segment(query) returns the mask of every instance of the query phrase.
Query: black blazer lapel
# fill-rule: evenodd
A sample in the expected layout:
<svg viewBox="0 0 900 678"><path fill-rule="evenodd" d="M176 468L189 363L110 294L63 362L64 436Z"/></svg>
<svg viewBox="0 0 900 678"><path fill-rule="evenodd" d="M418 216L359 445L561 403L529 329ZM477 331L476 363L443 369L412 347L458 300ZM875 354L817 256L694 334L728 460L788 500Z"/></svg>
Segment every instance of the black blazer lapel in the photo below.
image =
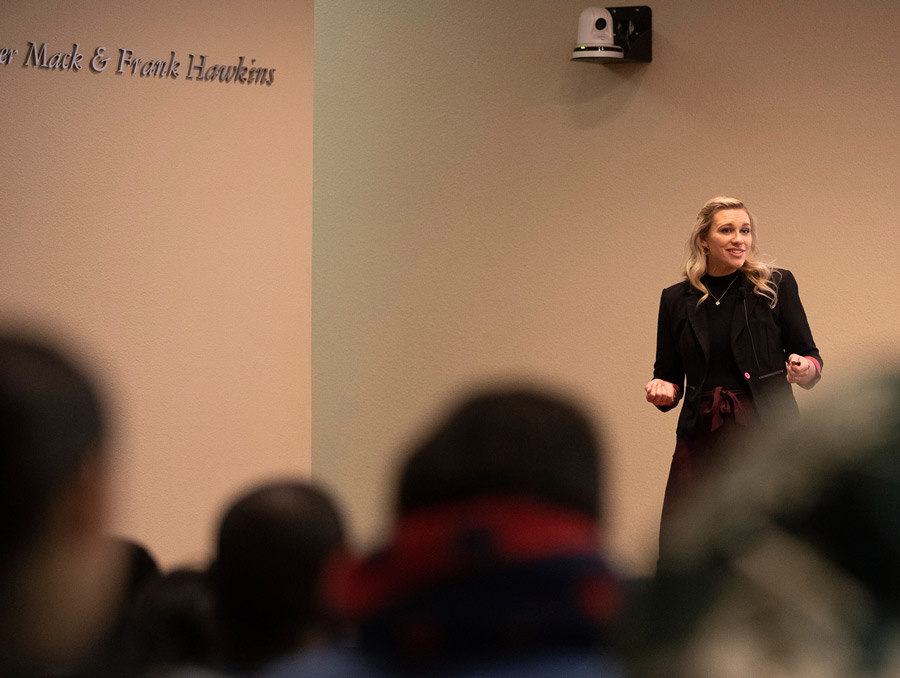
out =
<svg viewBox="0 0 900 678"><path fill-rule="evenodd" d="M686 313L696 338L704 354L704 362L707 363L709 359L709 342L708 323L707 316L704 309L697 307L697 302L700 297L700 292L692 287L686 299Z"/></svg>
<svg viewBox="0 0 900 678"><path fill-rule="evenodd" d="M758 303L765 303L765 299L754 292L754 288L752 282L745 276L742 277L740 291L742 298L741 303L736 304L731 326L731 338L732 346L737 346L739 338L742 332L748 331L749 318L753 317L755 308Z"/></svg>

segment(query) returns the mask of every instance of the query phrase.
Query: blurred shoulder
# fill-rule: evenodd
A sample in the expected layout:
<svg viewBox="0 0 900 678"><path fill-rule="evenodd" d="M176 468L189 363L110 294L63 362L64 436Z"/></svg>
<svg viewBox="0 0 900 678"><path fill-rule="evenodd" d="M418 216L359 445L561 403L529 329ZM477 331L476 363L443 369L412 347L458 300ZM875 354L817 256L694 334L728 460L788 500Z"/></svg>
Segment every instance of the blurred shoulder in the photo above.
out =
<svg viewBox="0 0 900 678"><path fill-rule="evenodd" d="M331 646L302 651L276 660L253 675L253 678L304 678L308 676L319 678L387 678L387 674L380 670L376 663L368 660L360 653L351 648Z"/></svg>
<svg viewBox="0 0 900 678"><path fill-rule="evenodd" d="M483 666L470 672L453 673L453 678L557 678L561 676L568 678L624 678L624 673L618 663L606 656L584 652L555 652L542 655L526 655L506 663Z"/></svg>

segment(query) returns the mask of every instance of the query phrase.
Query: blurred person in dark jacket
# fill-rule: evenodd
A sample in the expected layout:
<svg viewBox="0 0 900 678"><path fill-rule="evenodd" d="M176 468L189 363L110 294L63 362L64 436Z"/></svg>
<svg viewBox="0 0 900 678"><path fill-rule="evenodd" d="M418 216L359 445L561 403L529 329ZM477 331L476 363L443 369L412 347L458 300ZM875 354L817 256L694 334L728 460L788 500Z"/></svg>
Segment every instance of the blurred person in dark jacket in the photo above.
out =
<svg viewBox="0 0 900 678"><path fill-rule="evenodd" d="M51 341L24 332L8 331L0 333L0 677L74 665L96 643L112 620L124 577L117 546L105 535L108 467L106 415L96 383L70 352L55 346Z"/></svg>

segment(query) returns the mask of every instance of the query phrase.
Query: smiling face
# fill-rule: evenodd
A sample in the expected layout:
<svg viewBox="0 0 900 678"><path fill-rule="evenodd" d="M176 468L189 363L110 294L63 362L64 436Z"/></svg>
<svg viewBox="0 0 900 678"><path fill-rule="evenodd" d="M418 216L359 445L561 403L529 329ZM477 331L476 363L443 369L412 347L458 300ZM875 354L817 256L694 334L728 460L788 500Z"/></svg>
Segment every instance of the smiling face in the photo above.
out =
<svg viewBox="0 0 900 678"><path fill-rule="evenodd" d="M727 275L742 267L751 248L753 235L749 214L745 209L723 209L716 212L713 216L712 223L705 239L701 239L701 243L708 247L707 256L707 270L710 275L717 276Z"/></svg>

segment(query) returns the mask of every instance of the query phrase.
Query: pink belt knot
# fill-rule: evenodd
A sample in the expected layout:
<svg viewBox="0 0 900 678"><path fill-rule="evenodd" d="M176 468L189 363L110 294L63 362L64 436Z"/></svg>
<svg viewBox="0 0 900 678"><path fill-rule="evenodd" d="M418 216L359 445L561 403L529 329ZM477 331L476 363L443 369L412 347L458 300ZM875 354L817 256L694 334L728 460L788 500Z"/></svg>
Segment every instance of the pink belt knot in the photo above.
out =
<svg viewBox="0 0 900 678"><path fill-rule="evenodd" d="M740 399L749 395L747 391L739 390L726 390L721 387L716 387L712 392L703 392L703 415L713 414L710 431L714 431L724 425L726 416L731 415L737 424L746 426L749 422L750 416Z"/></svg>

